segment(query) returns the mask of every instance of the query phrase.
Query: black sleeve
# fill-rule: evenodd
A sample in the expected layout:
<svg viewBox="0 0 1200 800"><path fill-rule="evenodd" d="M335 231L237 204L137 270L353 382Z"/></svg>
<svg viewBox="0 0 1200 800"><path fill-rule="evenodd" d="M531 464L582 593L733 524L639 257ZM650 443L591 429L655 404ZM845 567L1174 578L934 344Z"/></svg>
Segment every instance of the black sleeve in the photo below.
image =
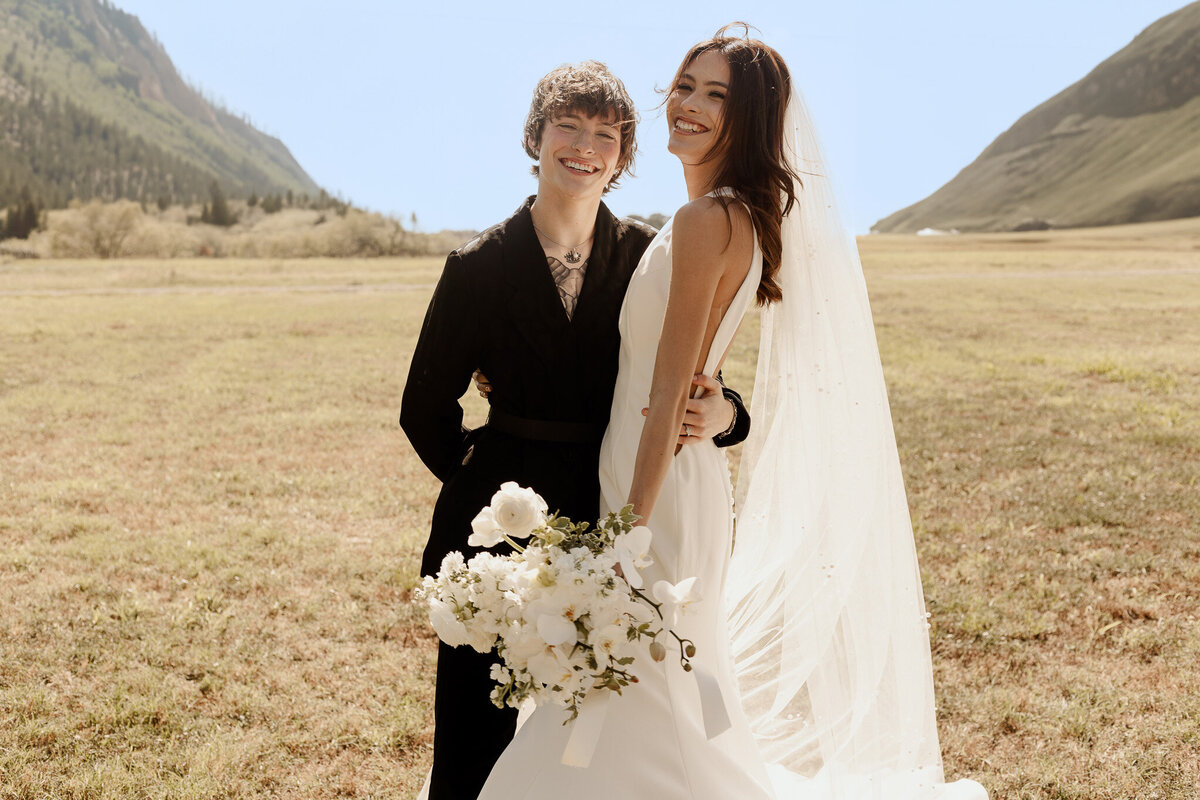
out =
<svg viewBox="0 0 1200 800"><path fill-rule="evenodd" d="M751 422L749 413L746 409L739 393L732 389L725 386L719 370L716 379L722 386L723 396L733 404L735 411L735 418L732 429L727 433L719 434L713 437L714 444L719 447L727 447L742 443L748 438Z"/></svg>
<svg viewBox="0 0 1200 800"><path fill-rule="evenodd" d="M463 410L459 401L469 385L473 371L479 366L478 311L466 268L457 253L451 253L430 302L412 358L402 398L400 424L417 454L436 477L444 482L461 462L469 444L470 431L462 426Z"/></svg>

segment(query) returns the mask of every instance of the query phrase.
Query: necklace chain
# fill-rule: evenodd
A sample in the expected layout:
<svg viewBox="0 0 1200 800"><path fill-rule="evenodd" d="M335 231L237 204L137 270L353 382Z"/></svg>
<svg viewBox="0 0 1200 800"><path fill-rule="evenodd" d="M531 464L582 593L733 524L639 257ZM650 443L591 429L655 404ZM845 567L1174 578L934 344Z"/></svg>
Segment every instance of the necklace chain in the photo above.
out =
<svg viewBox="0 0 1200 800"><path fill-rule="evenodd" d="M594 237L594 233L582 242L573 246L568 246L554 240L534 224L535 231L548 241L567 251L563 257L570 264L578 264L582 259L582 255L579 250L579 248L591 242Z"/></svg>

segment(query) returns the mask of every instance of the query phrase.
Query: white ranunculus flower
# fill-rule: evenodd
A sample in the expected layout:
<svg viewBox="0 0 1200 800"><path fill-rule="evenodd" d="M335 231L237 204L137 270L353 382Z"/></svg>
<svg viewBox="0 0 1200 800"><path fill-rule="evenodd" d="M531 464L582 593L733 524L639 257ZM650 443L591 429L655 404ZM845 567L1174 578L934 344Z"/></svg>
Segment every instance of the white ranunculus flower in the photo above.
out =
<svg viewBox="0 0 1200 800"><path fill-rule="evenodd" d="M543 498L531 489L521 487L513 481L502 483L500 490L492 498L490 509L495 524L512 538L521 539L528 538L534 530L546 522L548 507Z"/></svg>
<svg viewBox="0 0 1200 800"><path fill-rule="evenodd" d="M473 547L492 547L503 541L503 531L496 521L492 508L486 506L471 522L473 532L468 538L467 543Z"/></svg>

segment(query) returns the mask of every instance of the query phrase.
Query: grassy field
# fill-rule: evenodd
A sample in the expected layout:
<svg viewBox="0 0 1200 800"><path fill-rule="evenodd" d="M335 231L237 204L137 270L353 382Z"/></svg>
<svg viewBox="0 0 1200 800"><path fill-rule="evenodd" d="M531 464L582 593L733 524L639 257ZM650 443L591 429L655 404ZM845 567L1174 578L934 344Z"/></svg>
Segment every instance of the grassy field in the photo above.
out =
<svg viewBox="0 0 1200 800"><path fill-rule="evenodd" d="M196 261L0 262L0 798L408 798L415 794L429 761L434 640L408 598L436 486L395 425L407 361L439 261ZM1195 798L1200 776L1200 234L1196 221L1094 231L943 238L871 237L862 244L908 484L929 607L947 775L980 779L997 799ZM753 368L753 325L747 325L726 373L735 387L749 388Z"/></svg>

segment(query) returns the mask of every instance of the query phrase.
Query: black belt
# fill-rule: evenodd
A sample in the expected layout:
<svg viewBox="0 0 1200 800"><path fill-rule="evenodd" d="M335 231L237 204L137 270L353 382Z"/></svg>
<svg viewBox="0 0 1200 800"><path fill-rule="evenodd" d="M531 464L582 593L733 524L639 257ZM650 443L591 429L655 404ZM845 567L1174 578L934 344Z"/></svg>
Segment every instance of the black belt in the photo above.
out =
<svg viewBox="0 0 1200 800"><path fill-rule="evenodd" d="M607 425L594 423L570 422L527 419L492 408L487 421L487 428L519 438L545 442L598 444L602 439Z"/></svg>

